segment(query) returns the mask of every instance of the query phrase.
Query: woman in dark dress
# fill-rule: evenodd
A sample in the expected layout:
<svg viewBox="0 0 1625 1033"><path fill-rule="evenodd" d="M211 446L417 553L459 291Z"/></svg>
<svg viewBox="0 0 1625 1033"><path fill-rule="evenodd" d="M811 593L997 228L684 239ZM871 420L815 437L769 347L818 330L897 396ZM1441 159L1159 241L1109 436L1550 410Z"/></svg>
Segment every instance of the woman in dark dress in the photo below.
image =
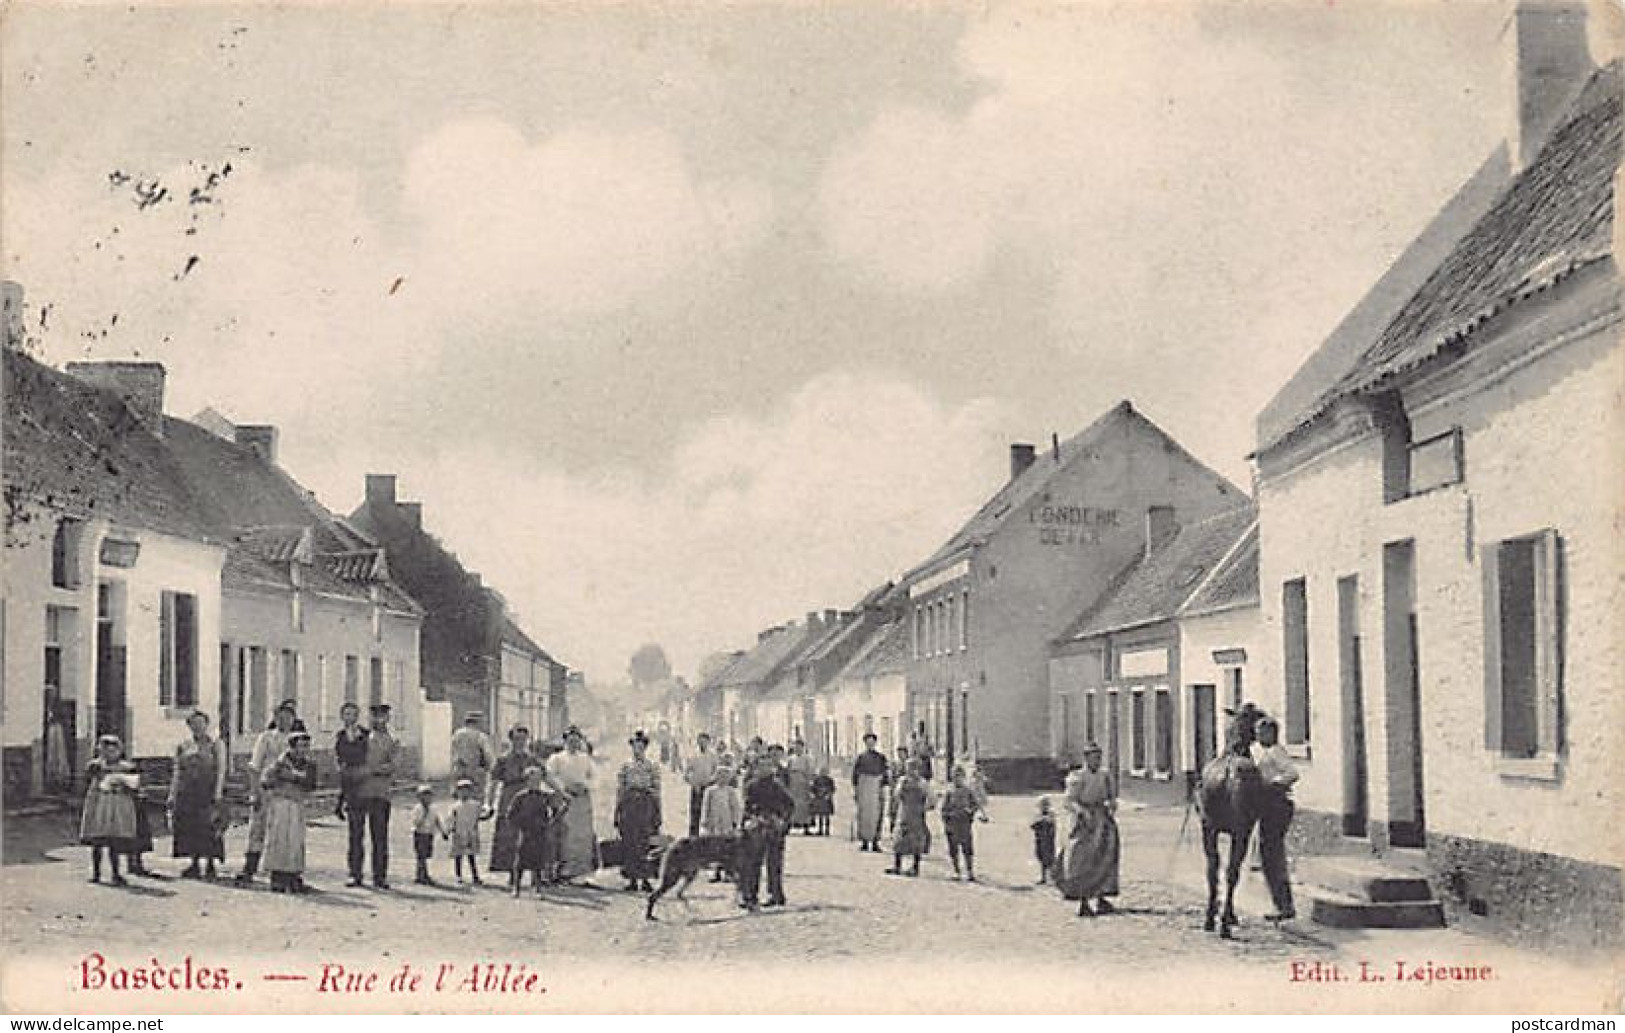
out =
<svg viewBox="0 0 1625 1033"><path fill-rule="evenodd" d="M218 821L226 770L225 750L222 743L210 735L210 718L205 712L194 710L186 721L193 735L177 747L168 801L173 829L173 857L190 857L191 863L182 873L183 878L216 878L216 861L224 862L224 849ZM199 869L206 862L206 871Z"/></svg>
<svg viewBox="0 0 1625 1033"><path fill-rule="evenodd" d="M658 865L650 860L651 839L661 831L660 769L645 756L650 741L640 729L629 741L633 752L633 759L624 765L618 774L615 814L615 823L623 848L622 873L627 882L626 890L653 890L649 880L658 873Z"/></svg>
<svg viewBox="0 0 1625 1033"><path fill-rule="evenodd" d="M515 725L508 733L509 746L493 767L488 784L486 805L489 812L494 814L495 824L492 834L492 852L489 870L495 872L513 871L517 836L517 831L510 822L509 811L515 797L526 788L528 770L542 762L531 749L529 728Z"/></svg>

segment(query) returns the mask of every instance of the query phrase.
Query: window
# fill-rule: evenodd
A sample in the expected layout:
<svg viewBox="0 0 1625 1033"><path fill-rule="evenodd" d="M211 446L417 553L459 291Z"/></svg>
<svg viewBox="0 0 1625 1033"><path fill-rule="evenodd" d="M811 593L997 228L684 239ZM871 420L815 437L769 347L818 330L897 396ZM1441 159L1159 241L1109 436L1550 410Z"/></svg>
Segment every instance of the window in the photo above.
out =
<svg viewBox="0 0 1625 1033"><path fill-rule="evenodd" d="M924 639L922 611L916 607L912 624L913 655L916 660L922 657L924 649Z"/></svg>
<svg viewBox="0 0 1625 1033"><path fill-rule="evenodd" d="M1162 774L1171 773L1174 741L1174 718L1171 691L1165 687L1160 687L1155 690L1155 732L1153 762L1155 771Z"/></svg>
<svg viewBox="0 0 1625 1033"><path fill-rule="evenodd" d="M961 740L960 747L962 752L969 753L970 749L969 722L969 690L961 690L960 724Z"/></svg>
<svg viewBox="0 0 1625 1033"><path fill-rule="evenodd" d="M347 655L345 659L344 676L344 688L343 703L357 703L359 687L359 659L353 655Z"/></svg>
<svg viewBox="0 0 1625 1033"><path fill-rule="evenodd" d="M197 704L197 632L196 599L193 595L166 591L161 593L159 623L159 703L167 707L191 707Z"/></svg>
<svg viewBox="0 0 1625 1033"><path fill-rule="evenodd" d="M391 703L398 713L404 709L406 696L406 663L398 660L391 663Z"/></svg>
<svg viewBox="0 0 1625 1033"><path fill-rule="evenodd" d="M1227 704L1232 709L1239 709L1242 704L1245 690L1244 683L1244 669L1239 666L1228 666L1223 669L1223 675Z"/></svg>
<svg viewBox="0 0 1625 1033"><path fill-rule="evenodd" d="M1547 530L1528 536L1492 543L1483 549L1486 612L1485 689L1486 747L1510 760L1555 757L1560 749L1558 720L1561 712L1563 614L1562 610L1561 543L1555 531Z"/></svg>
<svg viewBox="0 0 1625 1033"><path fill-rule="evenodd" d="M1130 765L1132 772L1143 773L1146 767L1147 748L1146 735L1146 719L1145 696L1143 690L1134 690L1131 697L1131 734L1130 738L1131 752Z"/></svg>
<svg viewBox="0 0 1625 1033"><path fill-rule="evenodd" d="M882 748L890 752L895 750L895 745L893 729L893 719L884 715L880 720L879 742Z"/></svg>
<svg viewBox="0 0 1625 1033"><path fill-rule="evenodd" d="M1310 741L1310 705L1308 619L1306 583L1302 578L1284 582L1282 590L1282 614L1284 643L1285 709L1285 743L1290 744L1304 744Z"/></svg>
<svg viewBox="0 0 1625 1033"><path fill-rule="evenodd" d="M945 602L944 606L945 626L945 633L944 637L945 651L951 652L957 645L958 614L957 610L958 602L956 596L950 595Z"/></svg>
<svg viewBox="0 0 1625 1033"><path fill-rule="evenodd" d="M316 668L316 691L321 727L332 727L329 723L330 707L327 664L327 657L323 654L318 654Z"/></svg>
<svg viewBox="0 0 1625 1033"><path fill-rule="evenodd" d="M79 557L83 523L73 518L64 518L58 521L53 539L52 556L52 585L59 588L74 589L80 587Z"/></svg>
<svg viewBox="0 0 1625 1033"><path fill-rule="evenodd" d="M1085 744L1097 740L1096 723L1097 692L1091 691L1084 696L1084 732Z"/></svg>
<svg viewBox="0 0 1625 1033"><path fill-rule="evenodd" d="M370 705L384 702L383 695L384 682L383 661L377 657L371 657L369 663L369 692L368 701Z"/></svg>
<svg viewBox="0 0 1625 1033"><path fill-rule="evenodd" d="M1446 432L1410 445L1408 458L1409 474L1408 490L1410 495L1417 495L1438 488L1460 483L1463 479L1463 441L1460 428L1453 428Z"/></svg>
<svg viewBox="0 0 1625 1033"><path fill-rule="evenodd" d="M959 638L960 649L963 651L968 649L969 631L969 618L970 604L969 593L966 589L961 595Z"/></svg>

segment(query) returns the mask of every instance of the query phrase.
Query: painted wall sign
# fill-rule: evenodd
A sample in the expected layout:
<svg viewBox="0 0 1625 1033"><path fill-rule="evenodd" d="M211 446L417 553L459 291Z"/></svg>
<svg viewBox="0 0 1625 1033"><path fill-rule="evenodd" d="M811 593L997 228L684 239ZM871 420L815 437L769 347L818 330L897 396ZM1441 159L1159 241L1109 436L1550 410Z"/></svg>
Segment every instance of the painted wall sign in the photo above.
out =
<svg viewBox="0 0 1625 1033"><path fill-rule="evenodd" d="M1045 503L1033 507L1029 512L1029 522L1038 527L1040 544L1058 546L1090 545L1099 543L1104 529L1120 527L1120 511L1077 504Z"/></svg>

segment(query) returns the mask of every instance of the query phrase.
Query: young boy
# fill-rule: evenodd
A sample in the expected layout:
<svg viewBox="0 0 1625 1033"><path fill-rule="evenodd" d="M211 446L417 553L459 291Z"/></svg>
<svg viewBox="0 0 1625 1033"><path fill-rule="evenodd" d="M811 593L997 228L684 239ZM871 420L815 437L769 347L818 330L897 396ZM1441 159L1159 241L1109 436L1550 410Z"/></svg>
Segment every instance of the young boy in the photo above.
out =
<svg viewBox="0 0 1625 1033"><path fill-rule="evenodd" d="M479 825L483 812L482 805L477 796L475 783L470 779L459 779L455 785L456 801L451 811L447 825L449 837L451 841L450 852L453 857L457 882L463 884L463 867L466 860L473 885L483 885L477 866L477 858L481 848L479 833Z"/></svg>
<svg viewBox="0 0 1625 1033"><path fill-rule="evenodd" d="M968 784L965 769L956 766L952 774L952 784L943 799L940 810L948 844L948 850L953 869L953 879L958 880L961 874L960 857L963 856L967 881L975 882L974 862L973 821L979 820L984 822L988 820L977 791Z"/></svg>
<svg viewBox="0 0 1625 1033"><path fill-rule="evenodd" d="M510 875L510 887L513 896L519 897L524 872L531 871L534 891L540 895L545 884L552 881L553 869L558 860L555 834L556 824L568 806L568 798L546 782L544 768L532 765L525 771L527 787L515 795L508 808L507 819L516 831L515 858Z"/></svg>
<svg viewBox="0 0 1625 1033"><path fill-rule="evenodd" d="M410 816L417 867L415 883L421 885L436 885L429 874L428 863L433 853L435 835L450 836L445 824L433 806L433 788L425 783L417 788L418 802Z"/></svg>
<svg viewBox="0 0 1625 1033"><path fill-rule="evenodd" d="M1035 856L1039 865L1039 875L1037 883L1041 885L1046 883L1056 858L1056 825L1051 797L1045 794L1039 798L1037 815L1031 825L1034 838Z"/></svg>

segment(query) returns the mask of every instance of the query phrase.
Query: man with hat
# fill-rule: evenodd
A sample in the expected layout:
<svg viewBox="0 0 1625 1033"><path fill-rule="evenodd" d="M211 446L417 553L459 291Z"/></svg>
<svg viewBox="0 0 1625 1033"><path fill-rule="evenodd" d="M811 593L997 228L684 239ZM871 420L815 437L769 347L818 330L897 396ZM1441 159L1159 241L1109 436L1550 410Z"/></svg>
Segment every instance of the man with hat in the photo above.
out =
<svg viewBox="0 0 1625 1033"><path fill-rule="evenodd" d="M236 882L245 885L252 882L259 868L265 846L266 818L261 782L264 775L287 751L289 736L295 731L306 732L305 723L297 716L297 699L285 698L278 706L267 729L258 736L251 751L248 770L250 817L244 867L236 877Z"/></svg>
<svg viewBox="0 0 1625 1033"><path fill-rule="evenodd" d="M453 781L466 778L475 783L480 799L485 797L489 775L496 762L496 751L490 738L480 726L484 715L479 711L469 711L465 716L463 726L453 733L450 739L451 775Z"/></svg>
<svg viewBox="0 0 1625 1033"><path fill-rule="evenodd" d="M371 841L373 886L378 889L388 890L388 828L391 814L390 793L401 747L389 730L391 708L389 704L380 702L370 706L370 727L366 730L364 759L358 770L351 771L351 799L347 802L349 887L362 886L366 839Z"/></svg>

